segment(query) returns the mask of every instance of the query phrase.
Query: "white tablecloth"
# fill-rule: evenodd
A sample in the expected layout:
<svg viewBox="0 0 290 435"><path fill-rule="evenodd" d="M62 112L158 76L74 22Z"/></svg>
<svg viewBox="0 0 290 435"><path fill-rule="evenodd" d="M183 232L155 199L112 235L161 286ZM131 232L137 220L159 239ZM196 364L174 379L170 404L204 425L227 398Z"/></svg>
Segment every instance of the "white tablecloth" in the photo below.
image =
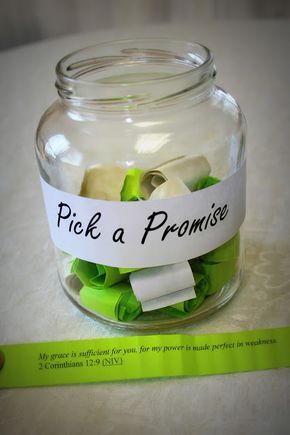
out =
<svg viewBox="0 0 290 435"><path fill-rule="evenodd" d="M86 45L112 39L142 36L163 36L200 41L211 48L215 56L218 71L217 82L237 98L248 120L248 180L247 219L244 228L246 255L246 272L243 286L231 303L210 318L178 331L190 334L212 333L290 325L290 248L289 127L289 52L290 26L288 21L263 21L217 22L155 26L133 30L111 30L50 40L0 53L0 139L1 143L0 174L1 209L0 214L1 241L0 284L0 343L14 343L99 337L121 336L126 333L90 319L71 304L60 288L54 262L53 248L49 236L33 149L34 135L40 115L56 96L54 85L54 65L64 54ZM0 390L0 434L140 434L285 434L290 432L290 368L219 376L123 382L60 387Z"/></svg>

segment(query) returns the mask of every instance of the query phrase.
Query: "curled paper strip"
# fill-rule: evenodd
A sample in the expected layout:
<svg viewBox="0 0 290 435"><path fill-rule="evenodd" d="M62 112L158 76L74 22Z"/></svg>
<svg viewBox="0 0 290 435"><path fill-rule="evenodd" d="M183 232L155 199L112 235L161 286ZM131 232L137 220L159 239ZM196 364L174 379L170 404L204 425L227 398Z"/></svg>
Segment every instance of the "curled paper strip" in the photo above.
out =
<svg viewBox="0 0 290 435"><path fill-rule="evenodd" d="M75 259L72 264L71 271L76 274L79 279L84 285L100 289L108 287L127 279L129 273L120 273L118 268L93 263L83 260L79 259Z"/></svg>
<svg viewBox="0 0 290 435"><path fill-rule="evenodd" d="M85 307L104 316L114 320L125 321L129 321L133 320L141 314L141 304L137 300L131 289L130 285L127 283L121 283L114 286L101 289L98 289L86 286L82 287L80 294L80 301L83 305Z"/></svg>
<svg viewBox="0 0 290 435"><path fill-rule="evenodd" d="M199 180L196 186L196 190L201 190L205 188L209 187L216 184L221 181L221 180L215 177L210 176L206 176Z"/></svg>
<svg viewBox="0 0 290 435"><path fill-rule="evenodd" d="M166 181L159 186L155 188L151 194L149 199L151 200L156 199L168 198L186 194L190 193L190 190L188 188L180 178L176 177L172 177Z"/></svg>
<svg viewBox="0 0 290 435"><path fill-rule="evenodd" d="M208 263L218 263L231 260L236 259L239 257L240 245L240 237L238 232L237 234L228 241L219 247L214 250L207 253L200 257L201 261Z"/></svg>
<svg viewBox="0 0 290 435"><path fill-rule="evenodd" d="M86 172L82 183L80 192L80 196L86 197L94 199L100 199L114 201L120 201L120 191L121 191L126 172L126 170L120 167L114 166L94 166L96 167L89 168Z"/></svg>
<svg viewBox="0 0 290 435"><path fill-rule="evenodd" d="M237 270L237 259L233 257L233 259L214 264L209 264L204 262L200 262L199 265L195 265L196 268L207 277L208 281L208 288L207 295L213 294L222 288L235 274Z"/></svg>
<svg viewBox="0 0 290 435"><path fill-rule="evenodd" d="M140 270L140 268L120 268L118 269L120 274L127 274L135 271Z"/></svg>
<svg viewBox="0 0 290 435"><path fill-rule="evenodd" d="M166 162L155 168L149 170L144 173L141 179L141 188L146 198L150 197L151 193L159 186L166 181L173 177L177 177L181 179L190 191L194 191L199 180L209 174L211 170L209 163L204 156L183 156L176 159Z"/></svg>
<svg viewBox="0 0 290 435"><path fill-rule="evenodd" d="M143 311L155 309L170 305L183 300L191 299L195 297L194 287L194 277L188 262L183 262L170 265L144 269L131 273L129 277L133 292L139 301L141 302ZM175 294L180 292L180 295Z"/></svg>
<svg viewBox="0 0 290 435"><path fill-rule="evenodd" d="M179 317L183 317L185 314L190 313L197 309L203 302L207 294L208 290L208 281L205 275L198 273L194 273L196 298L177 303L163 309L163 311L169 315L171 315Z"/></svg>
<svg viewBox="0 0 290 435"><path fill-rule="evenodd" d="M195 293L193 287L189 287L189 288L184 289L162 296L146 301L141 302L142 306L142 310L145 312L154 310L169 306L172 304L182 303L186 303L182 301L187 301L192 298L195 297Z"/></svg>
<svg viewBox="0 0 290 435"><path fill-rule="evenodd" d="M121 201L135 201L142 200L144 199L143 195L141 191L140 182L140 178L143 172L143 170L136 168L134 169L130 169L127 171L123 186L121 192Z"/></svg>

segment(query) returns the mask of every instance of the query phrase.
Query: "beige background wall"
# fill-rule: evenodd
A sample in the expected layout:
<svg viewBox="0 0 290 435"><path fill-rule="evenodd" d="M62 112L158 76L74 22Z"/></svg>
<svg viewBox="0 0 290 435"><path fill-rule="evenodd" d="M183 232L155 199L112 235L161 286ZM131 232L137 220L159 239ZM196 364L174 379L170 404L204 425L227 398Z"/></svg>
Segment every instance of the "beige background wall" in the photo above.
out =
<svg viewBox="0 0 290 435"><path fill-rule="evenodd" d="M187 21L219 19L280 18L290 18L290 0L284 0L0 0L0 50L54 36L77 32L81 32L108 27L118 27L143 25L147 23L162 22Z"/></svg>

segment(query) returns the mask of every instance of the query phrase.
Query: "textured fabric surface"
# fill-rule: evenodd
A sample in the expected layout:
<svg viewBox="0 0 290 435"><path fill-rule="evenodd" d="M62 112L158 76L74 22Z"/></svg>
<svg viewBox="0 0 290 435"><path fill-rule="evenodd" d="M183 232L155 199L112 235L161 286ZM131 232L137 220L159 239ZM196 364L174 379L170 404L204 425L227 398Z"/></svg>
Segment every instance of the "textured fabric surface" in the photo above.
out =
<svg viewBox="0 0 290 435"><path fill-rule="evenodd" d="M0 53L0 87L1 91L0 122L1 157L0 162L1 181L0 186L1 203L0 220L1 241L0 248L0 343L9 343L119 336L135 333L116 329L90 319L75 308L61 290L55 268L53 248L49 235L32 144L38 120L44 109L55 99L54 80L54 65L63 54L90 43L122 37L150 36L159 35L202 41L213 50L218 68L217 82L234 95L240 103L248 122L248 181L247 218L242 235L245 247L245 277L242 287L231 303L210 318L173 332L192 334L221 332L290 325L290 255L289 226L290 200L289 177L289 57L287 47L290 35L289 22L243 22L197 24L193 26L153 26L129 33L124 29L56 39ZM135 434L274 434L287 434L290 429L289 409L290 405L290 368L276 371L260 372L198 378L171 379L62 387L0 391L0 431L4 434Z"/></svg>

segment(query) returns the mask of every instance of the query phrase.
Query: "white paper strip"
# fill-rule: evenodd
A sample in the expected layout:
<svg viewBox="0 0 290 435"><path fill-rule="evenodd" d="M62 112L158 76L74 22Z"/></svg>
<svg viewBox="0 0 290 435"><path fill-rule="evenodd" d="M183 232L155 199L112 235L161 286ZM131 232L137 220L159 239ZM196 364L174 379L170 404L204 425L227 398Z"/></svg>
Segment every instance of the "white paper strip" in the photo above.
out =
<svg viewBox="0 0 290 435"><path fill-rule="evenodd" d="M167 198L178 196L190 193L190 191L188 188L180 178L176 177L172 177L153 190L153 191L150 196L150 200L154 199L158 199Z"/></svg>
<svg viewBox="0 0 290 435"><path fill-rule="evenodd" d="M141 302L143 312L154 310L172 305L177 303L186 301L187 300L195 298L196 296L193 286L185 289L177 291L176 292L153 299L146 301Z"/></svg>
<svg viewBox="0 0 290 435"><path fill-rule="evenodd" d="M120 200L120 194L126 174L126 170L123 168L115 166L100 166L102 165L89 168L86 172L81 186L80 195L84 197L98 199L113 201L117 201Z"/></svg>
<svg viewBox="0 0 290 435"><path fill-rule="evenodd" d="M137 299L142 302L169 294L189 287L193 287L194 283L194 279L192 271L188 262L177 263L171 265L149 268L131 273L129 279L134 293Z"/></svg>
<svg viewBox="0 0 290 435"><path fill-rule="evenodd" d="M179 177L184 183L190 191L194 191L196 187L197 182L202 178L210 174L211 168L207 159L203 156L183 156L165 163L144 173L141 180L141 187L145 197L149 197L155 188L159 186L167 180L173 177Z"/></svg>

